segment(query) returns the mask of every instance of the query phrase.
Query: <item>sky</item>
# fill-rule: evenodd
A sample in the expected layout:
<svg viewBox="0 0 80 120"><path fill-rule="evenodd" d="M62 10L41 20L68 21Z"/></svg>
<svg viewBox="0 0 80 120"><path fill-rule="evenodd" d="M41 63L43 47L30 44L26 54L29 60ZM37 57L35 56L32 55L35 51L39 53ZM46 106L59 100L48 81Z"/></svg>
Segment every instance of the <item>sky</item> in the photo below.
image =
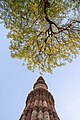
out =
<svg viewBox="0 0 80 120"><path fill-rule="evenodd" d="M7 35L9 31L5 29L4 25L2 24L0 24L0 120L19 120L20 117L25 106L25 104L27 96L32 89L33 91L33 85L36 81L40 75L38 70L35 70L35 72L32 72L28 70L26 66L23 67L22 65L22 61L18 59L12 59L10 56L10 52L9 48L10 42L9 44L9 39L7 39ZM60 119L61 120L80 120L80 56L77 57L77 58L73 60L73 62L66 65L62 67L59 67L53 70L53 74L51 74L47 73L43 74L43 78L44 78L49 88L49 90L53 96L55 101L55 107L57 112Z"/></svg>

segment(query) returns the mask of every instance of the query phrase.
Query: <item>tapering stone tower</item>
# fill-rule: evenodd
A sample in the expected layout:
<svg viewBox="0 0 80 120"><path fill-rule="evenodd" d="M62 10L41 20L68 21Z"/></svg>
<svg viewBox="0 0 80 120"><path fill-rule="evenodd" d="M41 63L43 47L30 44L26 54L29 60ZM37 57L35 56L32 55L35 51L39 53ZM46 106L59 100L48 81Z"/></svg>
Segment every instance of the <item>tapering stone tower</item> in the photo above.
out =
<svg viewBox="0 0 80 120"><path fill-rule="evenodd" d="M48 92L48 87L43 78L43 77L40 76L35 84L34 83L33 91L30 92L28 96L26 101L26 105L24 110L19 120L60 120L56 112L54 103L54 99L50 92Z"/></svg>

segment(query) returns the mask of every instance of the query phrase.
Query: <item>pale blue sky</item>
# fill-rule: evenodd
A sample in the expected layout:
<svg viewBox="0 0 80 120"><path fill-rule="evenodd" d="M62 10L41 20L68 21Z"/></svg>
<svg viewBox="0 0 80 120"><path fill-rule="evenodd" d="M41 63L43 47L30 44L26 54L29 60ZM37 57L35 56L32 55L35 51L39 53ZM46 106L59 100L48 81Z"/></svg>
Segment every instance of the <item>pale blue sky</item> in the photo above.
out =
<svg viewBox="0 0 80 120"><path fill-rule="evenodd" d="M22 61L17 59L12 59L10 56L9 44L9 40L6 36L8 32L3 26L3 25L4 24L0 25L0 120L18 120L24 108L26 99L28 94L32 89L33 85L39 76L40 75L38 70L37 70L33 73L29 71L26 67L22 67ZM55 102L55 107L59 116L61 120L80 120L80 55L79 57L71 63L66 65L66 66L60 68L56 68L53 73L54 74L49 74L47 73L43 75L44 78L47 84L48 84L49 90L52 94L54 96Z"/></svg>

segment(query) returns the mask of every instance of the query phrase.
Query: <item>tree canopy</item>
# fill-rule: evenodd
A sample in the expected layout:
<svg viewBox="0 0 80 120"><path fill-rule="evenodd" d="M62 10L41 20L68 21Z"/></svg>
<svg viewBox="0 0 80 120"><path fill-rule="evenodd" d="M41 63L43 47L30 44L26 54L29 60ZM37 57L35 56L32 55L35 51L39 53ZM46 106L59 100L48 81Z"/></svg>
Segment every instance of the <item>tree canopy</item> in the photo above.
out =
<svg viewBox="0 0 80 120"><path fill-rule="evenodd" d="M4 22L6 29L7 27L10 31L8 35L8 38L10 38L10 46L11 54L12 58L16 58L23 59L23 62L27 65L28 69L32 70L32 71L36 68L40 69L44 72L49 72L51 73L53 68L64 65L68 62L70 62L79 54L80 46L80 1L78 0L30 0L3 0L5 1L0 1L0 19Z"/></svg>

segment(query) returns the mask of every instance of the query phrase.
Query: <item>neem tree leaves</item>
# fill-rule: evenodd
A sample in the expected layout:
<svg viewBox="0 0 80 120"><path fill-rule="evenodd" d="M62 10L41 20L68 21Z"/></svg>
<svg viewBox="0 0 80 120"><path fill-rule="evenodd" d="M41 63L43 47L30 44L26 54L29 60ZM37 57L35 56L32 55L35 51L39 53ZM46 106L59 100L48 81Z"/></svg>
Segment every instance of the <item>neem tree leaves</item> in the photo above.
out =
<svg viewBox="0 0 80 120"><path fill-rule="evenodd" d="M74 0L23 0L3 0L5 1L0 1L0 15L1 21L2 19L4 23L6 28L10 29L8 36L11 40L10 42L10 46L11 54L12 58L16 58L23 59L25 64L27 64L28 69L32 70L33 71L36 67L40 69L44 72L49 72L51 73L53 68L64 65L68 62L71 62L73 58L74 58L79 54L80 46L80 18L79 11L80 5L79 1L75 2Z"/></svg>

